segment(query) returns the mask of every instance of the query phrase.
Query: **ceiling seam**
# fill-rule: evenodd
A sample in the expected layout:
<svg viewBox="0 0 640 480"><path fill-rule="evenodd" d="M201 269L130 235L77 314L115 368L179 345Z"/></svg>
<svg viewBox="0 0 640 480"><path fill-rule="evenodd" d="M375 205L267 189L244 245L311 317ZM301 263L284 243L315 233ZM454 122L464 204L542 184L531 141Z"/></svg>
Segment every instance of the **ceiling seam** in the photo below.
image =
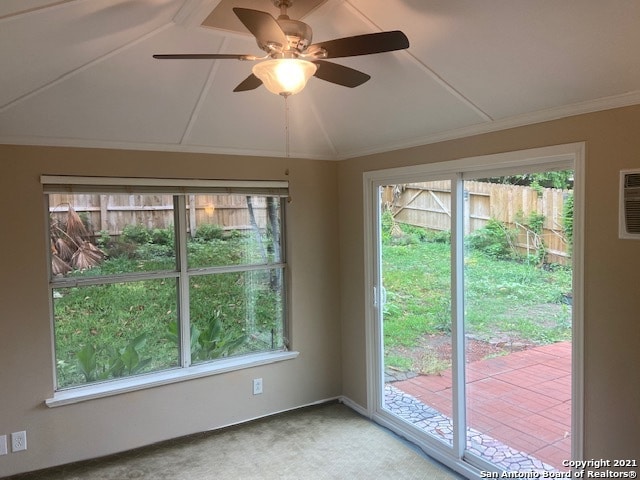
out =
<svg viewBox="0 0 640 480"><path fill-rule="evenodd" d="M442 77L436 73L407 49L395 53L408 55L419 67L441 86L449 92L453 96L457 98L469 107L482 119L489 122L495 120L488 113L483 110L466 96L459 91L449 83ZM381 27L373 21L364 13L347 0L345 0L344 4L359 16L372 27L380 31L384 31Z"/></svg>
<svg viewBox="0 0 640 480"><path fill-rule="evenodd" d="M203 18L196 21L196 18L202 16L202 12L208 13L217 7L221 0L184 0L182 7L179 10L173 18L173 21L177 24L187 26L196 26L196 23L206 19L206 13Z"/></svg>
<svg viewBox="0 0 640 480"><path fill-rule="evenodd" d="M198 118L205 100L208 95L219 68L220 62L218 61L213 61L206 80L201 90L197 101L193 108L188 122L179 144L183 144L190 139L191 133ZM228 43L228 39L225 37L217 53L224 51Z"/></svg>
<svg viewBox="0 0 640 480"><path fill-rule="evenodd" d="M333 153L334 158L338 158L338 151L335 145L327 131L325 127L325 123L322 118L317 109L314 101L310 98L310 108L319 126L328 145Z"/></svg>
<svg viewBox="0 0 640 480"><path fill-rule="evenodd" d="M85 1L83 0L60 0L49 4L30 8L23 10L7 14L0 16L0 22L9 19L13 19L16 17L22 16L39 12L46 9L50 9L63 6L66 4L74 2Z"/></svg>
<svg viewBox="0 0 640 480"><path fill-rule="evenodd" d="M0 114L15 106L37 95L42 92L47 90L72 77L110 58L115 55L144 41L156 35L169 27L174 26L173 21L155 29L147 33L88 62L67 72L37 88L17 97L5 104L0 106Z"/></svg>
<svg viewBox="0 0 640 480"><path fill-rule="evenodd" d="M448 91L453 96L457 98L473 110L482 119L488 122L494 121L494 118L483 110L467 97L450 84L420 60L412 53L408 51L402 52L410 57L417 65L442 87Z"/></svg>

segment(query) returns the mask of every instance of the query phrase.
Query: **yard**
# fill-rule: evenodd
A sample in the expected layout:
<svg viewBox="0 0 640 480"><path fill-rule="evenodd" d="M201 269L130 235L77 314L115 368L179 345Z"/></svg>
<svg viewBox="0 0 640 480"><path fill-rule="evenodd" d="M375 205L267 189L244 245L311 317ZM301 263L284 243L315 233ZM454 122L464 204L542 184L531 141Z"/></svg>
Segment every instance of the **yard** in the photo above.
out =
<svg viewBox="0 0 640 480"><path fill-rule="evenodd" d="M137 281L109 282L102 284L54 288L54 303L58 385L64 387L179 366L176 289L179 281L175 276L161 275ZM479 232L465 255L465 299L467 354L469 361L507 353L514 350L571 339L571 268L554 265L541 265L534 259L500 254L494 243L486 242L486 232ZM450 242L447 232L434 232L404 224L391 224L387 217L383 222L383 275L387 296L384 313L385 367L425 374L438 373L450 367L451 357ZM223 356L273 348L273 329L282 307L275 301L274 270L263 270L198 275L190 277L191 355L194 362L208 361ZM66 276L85 278L136 273L175 271L176 253L171 229L150 229L137 225L128 227L119 238L97 235L93 241L106 256L92 267L67 272ZM186 243L190 268L230 264L240 265L257 261L254 255L262 255L251 232L224 231L206 224ZM255 293L246 301L248 289Z"/></svg>
<svg viewBox="0 0 640 480"><path fill-rule="evenodd" d="M116 278L121 275L129 274L128 281L109 281L100 284L53 288L58 387L66 387L179 366L178 307L176 297L179 282L176 273L176 254L172 229L148 229L141 225L127 227L120 237L98 236L93 241L105 257L90 267L67 272L65 276L83 280L95 278ZM189 277L191 329L191 362L198 363L225 356L279 348L281 342L273 337L282 314L276 291L280 286L278 270L266 268L199 275ZM211 225L204 225L187 244L189 267L195 269L229 264L240 265L255 262L256 240L252 232L224 231ZM138 273L144 277L140 280L131 279L130 275Z"/></svg>
<svg viewBox="0 0 640 480"><path fill-rule="evenodd" d="M465 329L467 362L531 347L571 339L571 310L570 299L572 277L570 268L557 265L540 265L531 258L495 254L496 250L471 239L468 243L477 246L468 248L465 253ZM411 226L395 224L393 234L383 234L383 281L387 294L384 316L385 367L395 370L426 374L438 373L450 367L451 358L450 242L447 233L435 233Z"/></svg>

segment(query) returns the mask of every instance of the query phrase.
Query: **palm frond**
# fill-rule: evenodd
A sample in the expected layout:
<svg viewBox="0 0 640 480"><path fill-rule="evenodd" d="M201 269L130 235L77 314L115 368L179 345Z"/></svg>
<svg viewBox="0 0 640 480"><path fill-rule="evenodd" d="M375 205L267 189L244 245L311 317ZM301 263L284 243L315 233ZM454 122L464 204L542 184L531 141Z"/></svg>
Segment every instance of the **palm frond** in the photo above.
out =
<svg viewBox="0 0 640 480"><path fill-rule="evenodd" d="M69 240L61 237L59 237L55 242L54 246L58 256L66 262L70 261L76 249L75 245L71 245Z"/></svg>
<svg viewBox="0 0 640 480"><path fill-rule="evenodd" d="M97 265L103 260L104 256L102 251L89 242L83 242L72 256L71 261L71 265L78 270L86 270L92 268Z"/></svg>
<svg viewBox="0 0 640 480"><path fill-rule="evenodd" d="M52 253L51 259L52 258L51 262L52 274L55 276L64 275L69 272L73 270L73 269L68 263L63 260L56 254Z"/></svg>
<svg viewBox="0 0 640 480"><path fill-rule="evenodd" d="M89 238L89 233L84 224L82 220L78 214L71 205L68 205L68 210L67 217L66 226L65 230L67 235L73 239L78 242L85 240Z"/></svg>

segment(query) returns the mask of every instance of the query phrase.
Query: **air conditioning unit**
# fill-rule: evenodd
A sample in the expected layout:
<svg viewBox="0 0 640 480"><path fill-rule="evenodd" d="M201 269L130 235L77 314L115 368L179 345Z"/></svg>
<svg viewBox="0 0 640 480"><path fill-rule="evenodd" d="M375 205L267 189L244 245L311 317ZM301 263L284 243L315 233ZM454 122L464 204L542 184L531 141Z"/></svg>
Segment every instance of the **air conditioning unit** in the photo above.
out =
<svg viewBox="0 0 640 480"><path fill-rule="evenodd" d="M626 239L636 239L640 240L640 169L635 170L624 170L620 172L620 189L619 220L619 238Z"/></svg>

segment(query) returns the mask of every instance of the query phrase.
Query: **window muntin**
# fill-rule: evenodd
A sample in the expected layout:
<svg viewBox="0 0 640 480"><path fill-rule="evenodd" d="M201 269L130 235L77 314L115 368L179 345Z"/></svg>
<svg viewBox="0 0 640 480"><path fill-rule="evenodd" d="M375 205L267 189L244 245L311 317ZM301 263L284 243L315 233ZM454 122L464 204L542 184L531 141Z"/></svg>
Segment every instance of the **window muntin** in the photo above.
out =
<svg viewBox="0 0 640 480"><path fill-rule="evenodd" d="M156 195L149 193L80 193L57 195L55 186L46 186L50 215L52 273L50 282L53 309L57 388L61 389L129 376L204 363L225 357L285 350L285 301L282 191L280 195L206 192ZM78 264L63 272L53 266L61 259L57 247L61 237L67 237L64 215L71 211L80 219L85 229L75 243L76 251L84 248L98 258L93 265ZM101 214L113 212L107 221L94 214L96 207L86 207L100 201ZM96 224L110 229L97 229Z"/></svg>

